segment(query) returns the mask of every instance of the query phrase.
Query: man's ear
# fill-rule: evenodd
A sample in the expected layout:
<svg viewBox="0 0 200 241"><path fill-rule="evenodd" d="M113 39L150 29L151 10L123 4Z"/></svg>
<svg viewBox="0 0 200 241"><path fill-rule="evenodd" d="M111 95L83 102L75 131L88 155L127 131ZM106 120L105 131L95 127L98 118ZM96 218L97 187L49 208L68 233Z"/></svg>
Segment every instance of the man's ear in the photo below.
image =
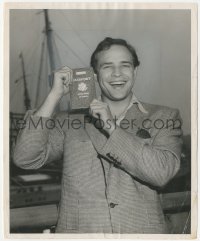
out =
<svg viewBox="0 0 200 241"><path fill-rule="evenodd" d="M95 81L99 82L98 81L98 78L96 73L94 73L94 77Z"/></svg>
<svg viewBox="0 0 200 241"><path fill-rule="evenodd" d="M137 74L138 67L134 68L134 78L136 78Z"/></svg>
<svg viewBox="0 0 200 241"><path fill-rule="evenodd" d="M96 89L96 93L97 99L99 99L101 95L101 89L99 84L98 77L96 73L94 73L95 85Z"/></svg>

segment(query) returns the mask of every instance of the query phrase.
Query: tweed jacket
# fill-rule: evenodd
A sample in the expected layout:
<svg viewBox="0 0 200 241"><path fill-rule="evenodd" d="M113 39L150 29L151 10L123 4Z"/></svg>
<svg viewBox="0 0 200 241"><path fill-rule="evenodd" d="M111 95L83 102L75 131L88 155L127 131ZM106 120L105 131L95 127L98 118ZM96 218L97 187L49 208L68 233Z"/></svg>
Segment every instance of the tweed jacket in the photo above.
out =
<svg viewBox="0 0 200 241"><path fill-rule="evenodd" d="M142 103L148 113L144 113L139 110L138 105L134 104L127 112L125 117L115 129L109 138L101 130L92 120L80 114L61 113L53 119L43 118L31 115L31 110L26 116L26 127L20 131L14 153L14 161L17 166L26 169L36 169L53 161L63 159L62 188L58 214L56 233L168 233L160 201L156 188L163 186L176 174L180 167L181 137L180 119L178 110ZM147 134L141 136L142 132Z"/></svg>

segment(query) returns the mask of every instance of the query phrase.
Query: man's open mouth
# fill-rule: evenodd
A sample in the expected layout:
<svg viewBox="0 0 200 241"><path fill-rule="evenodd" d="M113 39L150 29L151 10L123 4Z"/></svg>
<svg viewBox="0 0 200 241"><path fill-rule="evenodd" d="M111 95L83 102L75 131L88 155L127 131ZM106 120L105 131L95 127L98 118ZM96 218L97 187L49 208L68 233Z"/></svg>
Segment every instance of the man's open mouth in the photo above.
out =
<svg viewBox="0 0 200 241"><path fill-rule="evenodd" d="M113 81L115 82L110 82L110 85L114 88L120 88L124 87L127 82L125 81Z"/></svg>

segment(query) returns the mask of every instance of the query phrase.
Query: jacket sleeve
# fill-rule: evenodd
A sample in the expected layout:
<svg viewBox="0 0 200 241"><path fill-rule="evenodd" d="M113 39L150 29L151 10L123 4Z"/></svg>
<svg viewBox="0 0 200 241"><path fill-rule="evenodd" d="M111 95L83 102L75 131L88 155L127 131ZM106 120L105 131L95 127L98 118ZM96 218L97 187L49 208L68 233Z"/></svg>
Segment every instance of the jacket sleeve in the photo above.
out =
<svg viewBox="0 0 200 241"><path fill-rule="evenodd" d="M14 149L13 158L14 163L19 167L25 169L37 169L50 162L61 159L63 154L63 144L64 134L61 129L56 123L55 119L46 118L42 117L34 116L32 111L28 111L25 116L24 120L17 138L16 145Z"/></svg>
<svg viewBox="0 0 200 241"><path fill-rule="evenodd" d="M126 171L134 177L139 179L154 186L164 186L171 178L175 176L180 167L180 160L182 140L181 137L182 134L181 127L176 127L173 123L180 119L179 112L173 109L168 116L168 120L171 120L171 125L166 126L156 132L156 135L149 139L143 139L133 135L124 130L119 127L116 128L103 147L100 154L107 158L111 162L112 162L117 166Z"/></svg>

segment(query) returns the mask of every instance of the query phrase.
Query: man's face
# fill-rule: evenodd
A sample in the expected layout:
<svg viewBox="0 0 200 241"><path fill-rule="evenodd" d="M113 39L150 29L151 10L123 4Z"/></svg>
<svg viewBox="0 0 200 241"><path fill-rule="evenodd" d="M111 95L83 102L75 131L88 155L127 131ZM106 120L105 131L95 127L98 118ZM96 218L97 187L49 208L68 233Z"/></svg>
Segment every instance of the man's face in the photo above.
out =
<svg viewBox="0 0 200 241"><path fill-rule="evenodd" d="M133 86L136 73L136 69L134 67L131 53L129 51L125 46L117 45L112 45L109 49L99 52L97 56L97 75L99 83L102 93L103 97L107 98L111 100L116 101L122 100L127 98L131 95L131 91Z"/></svg>

